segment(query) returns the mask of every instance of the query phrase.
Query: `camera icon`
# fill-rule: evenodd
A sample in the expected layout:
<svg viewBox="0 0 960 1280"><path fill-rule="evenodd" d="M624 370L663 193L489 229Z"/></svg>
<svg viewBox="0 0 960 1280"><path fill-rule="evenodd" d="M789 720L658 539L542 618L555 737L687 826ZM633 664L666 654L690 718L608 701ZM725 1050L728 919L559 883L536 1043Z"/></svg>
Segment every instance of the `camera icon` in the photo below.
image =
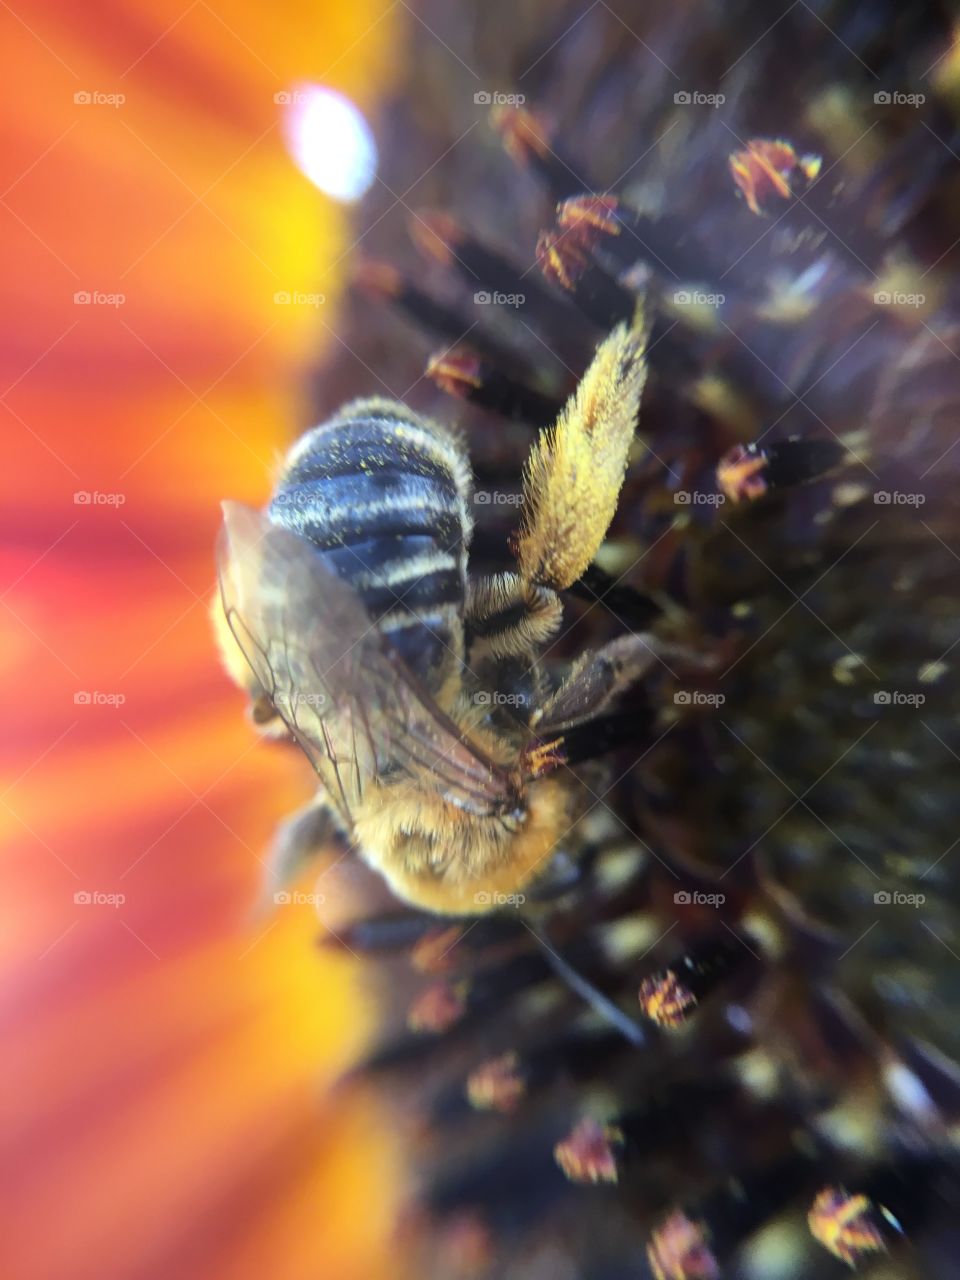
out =
<svg viewBox="0 0 960 1280"><path fill-rule="evenodd" d="M292 894L288 891L278 891L273 894L273 900L276 905L289 905L292 901Z"/></svg>
<svg viewBox="0 0 960 1280"><path fill-rule="evenodd" d="M473 300L475 305L489 305L491 302L491 296L489 292L485 291L475 292Z"/></svg>
<svg viewBox="0 0 960 1280"><path fill-rule="evenodd" d="M274 304L279 305L291 305L291 295L289 291L282 290L274 293L273 298Z"/></svg>
<svg viewBox="0 0 960 1280"><path fill-rule="evenodd" d="M478 91L473 95L473 100L476 105L490 105L492 101L492 96L490 92L486 91Z"/></svg>
<svg viewBox="0 0 960 1280"><path fill-rule="evenodd" d="M878 505L890 505L891 501L891 495L889 491L879 491L874 494L874 502Z"/></svg>
<svg viewBox="0 0 960 1280"><path fill-rule="evenodd" d="M92 93L88 91L78 91L74 93L73 98L74 103L78 105L89 105L92 101Z"/></svg>
<svg viewBox="0 0 960 1280"><path fill-rule="evenodd" d="M691 493L688 491L677 491L674 495L674 500L675 504L684 505L689 505L691 502Z"/></svg>
<svg viewBox="0 0 960 1280"><path fill-rule="evenodd" d="M487 891L480 891L474 895L474 900L477 905L491 905L492 900L491 894Z"/></svg>
<svg viewBox="0 0 960 1280"><path fill-rule="evenodd" d="M684 91L679 91L674 94L673 99L674 103L678 105L688 105L691 103L692 99L690 92Z"/></svg>
<svg viewBox="0 0 960 1280"><path fill-rule="evenodd" d="M674 695L674 701L676 705L684 706L692 704L692 695L687 691L677 691Z"/></svg>
<svg viewBox="0 0 960 1280"><path fill-rule="evenodd" d="M676 905L689 905L691 902L691 895L689 891L683 890L674 892L673 900Z"/></svg>
<svg viewBox="0 0 960 1280"><path fill-rule="evenodd" d="M486 706L490 705L492 700L491 695L488 691L479 691L475 696L475 701L477 705Z"/></svg>
<svg viewBox="0 0 960 1280"><path fill-rule="evenodd" d="M892 299L890 292L881 290L874 293L874 305L891 305Z"/></svg>
<svg viewBox="0 0 960 1280"><path fill-rule="evenodd" d="M881 890L874 893L873 901L877 905L886 905L891 903L891 896L890 892Z"/></svg>
<svg viewBox="0 0 960 1280"><path fill-rule="evenodd" d="M873 700L876 705L890 705L892 701L892 694L888 691L876 691L873 696Z"/></svg>
<svg viewBox="0 0 960 1280"><path fill-rule="evenodd" d="M88 905L92 903L92 894L88 891L78 891L74 893L73 898L74 903L78 905Z"/></svg>
<svg viewBox="0 0 960 1280"><path fill-rule="evenodd" d="M690 305L692 301L692 296L690 292L686 290L679 290L674 292L673 300L676 305Z"/></svg>
<svg viewBox="0 0 960 1280"><path fill-rule="evenodd" d="M489 505L491 501L491 496L489 492L485 491L477 491L474 495L474 502L478 505Z"/></svg>
<svg viewBox="0 0 960 1280"><path fill-rule="evenodd" d="M273 95L273 100L276 105L290 105L292 101L292 94L288 91L279 91Z"/></svg>
<svg viewBox="0 0 960 1280"><path fill-rule="evenodd" d="M90 305L92 302L92 294L88 291L76 291L73 295L73 301L75 305Z"/></svg>
<svg viewBox="0 0 960 1280"><path fill-rule="evenodd" d="M92 696L90 692L86 691L78 691L74 693L73 699L74 705L90 705L92 702Z"/></svg>
<svg viewBox="0 0 960 1280"><path fill-rule="evenodd" d="M93 497L89 491L76 491L73 496L73 501L75 505L90 505Z"/></svg>
<svg viewBox="0 0 960 1280"><path fill-rule="evenodd" d="M889 91L877 91L873 97L874 103L878 105L889 105L892 100L891 95Z"/></svg>

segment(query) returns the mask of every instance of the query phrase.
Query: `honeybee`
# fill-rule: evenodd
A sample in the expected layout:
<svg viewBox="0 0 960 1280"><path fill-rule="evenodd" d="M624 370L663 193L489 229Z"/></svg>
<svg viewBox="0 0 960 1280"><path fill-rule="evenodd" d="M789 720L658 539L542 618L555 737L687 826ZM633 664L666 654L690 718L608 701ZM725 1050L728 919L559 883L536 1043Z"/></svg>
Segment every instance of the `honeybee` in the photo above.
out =
<svg viewBox="0 0 960 1280"><path fill-rule="evenodd" d="M220 593L214 617L227 670L251 696L253 717L263 734L289 734L312 762L321 785L315 802L285 825L277 851L280 863L294 861L324 823L331 824L387 882L398 899L440 915L478 915L538 881L578 817L577 787L561 771L563 733L605 712L652 661L652 637L629 635L579 660L562 681L552 680L540 655L562 626L561 592L577 580L594 558L614 515L634 435L646 372L644 323L640 318L608 335L557 421L533 446L523 474L523 519L515 543L517 571L473 579L468 574L472 473L464 445L455 433L391 400L357 399L298 440L286 459L274 495L264 512L226 501L219 550Z"/></svg>

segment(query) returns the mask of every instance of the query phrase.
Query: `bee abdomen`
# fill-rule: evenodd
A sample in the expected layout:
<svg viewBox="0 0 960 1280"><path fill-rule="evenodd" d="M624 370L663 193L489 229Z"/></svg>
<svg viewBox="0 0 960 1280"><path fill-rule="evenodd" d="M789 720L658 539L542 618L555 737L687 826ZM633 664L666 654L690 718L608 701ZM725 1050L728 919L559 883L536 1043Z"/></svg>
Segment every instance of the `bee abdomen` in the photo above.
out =
<svg viewBox="0 0 960 1280"><path fill-rule="evenodd" d="M328 565L358 593L371 617L412 668L433 687L463 655L463 615L467 551L471 528L467 505L471 477L467 461L457 441L440 427L394 402L367 399L345 406L335 418L306 434L291 451L268 512L272 521L308 539L323 555Z"/></svg>

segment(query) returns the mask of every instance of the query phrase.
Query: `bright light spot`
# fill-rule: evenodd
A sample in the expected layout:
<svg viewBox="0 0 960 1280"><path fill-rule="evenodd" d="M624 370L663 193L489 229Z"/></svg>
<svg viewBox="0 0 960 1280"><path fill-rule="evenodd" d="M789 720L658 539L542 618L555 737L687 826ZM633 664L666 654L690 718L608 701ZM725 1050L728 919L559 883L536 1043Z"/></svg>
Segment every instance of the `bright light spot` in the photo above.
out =
<svg viewBox="0 0 960 1280"><path fill-rule="evenodd" d="M377 149L369 126L358 108L339 92L318 86L304 86L294 91L276 96L286 107L285 128L288 146L298 167L320 190L336 199L349 202L360 198L372 184L377 164Z"/></svg>

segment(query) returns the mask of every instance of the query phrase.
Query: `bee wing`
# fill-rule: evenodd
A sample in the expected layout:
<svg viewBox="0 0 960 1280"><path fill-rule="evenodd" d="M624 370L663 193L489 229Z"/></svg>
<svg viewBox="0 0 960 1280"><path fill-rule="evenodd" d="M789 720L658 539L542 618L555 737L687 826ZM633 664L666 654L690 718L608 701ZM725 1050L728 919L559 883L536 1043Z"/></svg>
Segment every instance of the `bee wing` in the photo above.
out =
<svg viewBox="0 0 960 1280"><path fill-rule="evenodd" d="M329 569L307 540L272 524L261 514L239 503L223 503L224 519L219 548L219 576L224 615L250 667L297 742L314 765L329 796L347 823L369 780L397 767L421 774L450 802L478 815L502 812L516 802L511 775L469 741L442 711L371 620L356 592Z"/></svg>

